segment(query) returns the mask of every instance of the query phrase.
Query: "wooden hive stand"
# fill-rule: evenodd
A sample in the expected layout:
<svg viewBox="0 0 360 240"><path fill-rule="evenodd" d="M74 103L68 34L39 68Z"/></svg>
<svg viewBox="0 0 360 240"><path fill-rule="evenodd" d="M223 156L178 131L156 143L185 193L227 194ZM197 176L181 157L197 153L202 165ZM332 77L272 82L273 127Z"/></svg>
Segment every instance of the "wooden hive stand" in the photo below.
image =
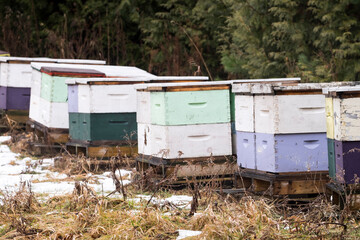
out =
<svg viewBox="0 0 360 240"><path fill-rule="evenodd" d="M274 173L255 170L247 169L242 169L237 173L236 182L236 188L243 188L253 193L265 195L278 198L284 197L295 198L302 198L307 199L315 197L320 194L325 193L326 185L329 181L328 175L328 171L291 172L287 173Z"/></svg>
<svg viewBox="0 0 360 240"><path fill-rule="evenodd" d="M233 182L235 178L234 178L237 167L236 162L232 156L211 157L167 159L145 155L140 155L136 158L137 166L137 170L140 172L144 172L151 168L153 169L156 175L155 177L159 179L172 178L175 180L171 182L171 185L179 185L191 182L202 182L217 181L222 182L229 181Z"/></svg>
<svg viewBox="0 0 360 240"><path fill-rule="evenodd" d="M340 209L344 209L346 207L350 208L349 209L349 210L356 211L360 210L360 186L357 182L357 184L345 184L339 183L335 181L333 181L327 184L326 185L326 195L328 200L335 205L338 205Z"/></svg>
<svg viewBox="0 0 360 240"><path fill-rule="evenodd" d="M137 151L137 146L134 141L130 142L120 141L96 141L92 142L82 141L76 141L72 140L66 143L66 148L69 153L77 155L84 155L85 157L101 159L109 159L112 157L118 156L119 154L122 156L133 156Z"/></svg>
<svg viewBox="0 0 360 240"><path fill-rule="evenodd" d="M32 150L35 155L50 154L54 154L60 152L64 145L68 140L69 133L67 129L57 129L49 128L33 120L29 119L26 123L26 132L34 132L34 137L30 145Z"/></svg>

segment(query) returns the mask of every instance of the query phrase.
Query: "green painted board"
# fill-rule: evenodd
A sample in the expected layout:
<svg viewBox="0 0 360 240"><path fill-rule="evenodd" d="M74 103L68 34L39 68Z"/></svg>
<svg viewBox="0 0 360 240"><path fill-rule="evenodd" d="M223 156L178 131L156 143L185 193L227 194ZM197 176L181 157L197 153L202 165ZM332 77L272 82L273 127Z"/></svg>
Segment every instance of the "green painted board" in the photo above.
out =
<svg viewBox="0 0 360 240"><path fill-rule="evenodd" d="M67 102L68 95L67 88L65 81L69 77L52 76L45 73L42 73L41 90L41 98L45 99L51 102Z"/></svg>
<svg viewBox="0 0 360 240"><path fill-rule="evenodd" d="M130 140L137 140L137 130L136 113L69 113L69 132L71 139L75 140L90 141L122 141L126 140L126 136L130 136L132 132L133 134Z"/></svg>
<svg viewBox="0 0 360 240"><path fill-rule="evenodd" d="M336 177L336 167L335 150L335 144L334 139L327 138L328 150L328 158L329 176L333 179L337 178Z"/></svg>
<svg viewBox="0 0 360 240"><path fill-rule="evenodd" d="M230 101L229 90L209 90L207 91L191 91L169 92L151 92L151 123L159 125L178 125L201 124L222 123L226 123L230 122Z"/></svg>

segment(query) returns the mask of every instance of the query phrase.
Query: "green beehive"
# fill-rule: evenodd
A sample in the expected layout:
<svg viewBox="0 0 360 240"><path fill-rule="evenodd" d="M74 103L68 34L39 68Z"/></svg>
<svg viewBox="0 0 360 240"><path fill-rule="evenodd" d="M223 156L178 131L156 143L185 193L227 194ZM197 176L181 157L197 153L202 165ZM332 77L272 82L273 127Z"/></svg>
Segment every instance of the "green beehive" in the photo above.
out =
<svg viewBox="0 0 360 240"><path fill-rule="evenodd" d="M73 113L69 113L69 130L72 140L87 141L87 142L100 141L119 141L136 140L137 138L136 134L137 128L136 117L136 113Z"/></svg>
<svg viewBox="0 0 360 240"><path fill-rule="evenodd" d="M201 124L222 123L226 123L230 122L230 96L228 88L223 90L188 91L160 92L151 92L151 123L158 125L180 125Z"/></svg>

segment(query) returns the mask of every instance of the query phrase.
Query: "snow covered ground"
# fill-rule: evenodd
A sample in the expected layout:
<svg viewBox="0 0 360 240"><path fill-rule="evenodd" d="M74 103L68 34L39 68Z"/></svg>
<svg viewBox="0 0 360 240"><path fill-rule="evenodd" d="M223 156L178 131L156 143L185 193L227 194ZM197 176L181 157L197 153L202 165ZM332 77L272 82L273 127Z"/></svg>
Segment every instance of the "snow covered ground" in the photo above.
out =
<svg viewBox="0 0 360 240"><path fill-rule="evenodd" d="M43 159L20 158L20 155L12 152L7 145L1 144L4 142L10 140L10 136L0 136L0 191L12 191L17 190L21 182L30 181L33 192L40 195L46 199L49 197L71 193L74 189L75 182L76 181L64 174L56 172L50 171L49 167L53 166L54 160L49 158ZM116 189L110 172L105 172L102 174L88 174L85 178L96 180L96 183L89 183L88 186L92 187L97 193L107 195ZM152 204L163 205L169 202L180 208L190 208L191 196L181 195L174 195L164 199L153 198L151 202ZM125 185L131 182L132 171L121 169L120 172ZM138 195L131 199L133 202L138 202L142 199L147 201L152 197L148 195ZM117 197L120 195L117 194L112 197Z"/></svg>

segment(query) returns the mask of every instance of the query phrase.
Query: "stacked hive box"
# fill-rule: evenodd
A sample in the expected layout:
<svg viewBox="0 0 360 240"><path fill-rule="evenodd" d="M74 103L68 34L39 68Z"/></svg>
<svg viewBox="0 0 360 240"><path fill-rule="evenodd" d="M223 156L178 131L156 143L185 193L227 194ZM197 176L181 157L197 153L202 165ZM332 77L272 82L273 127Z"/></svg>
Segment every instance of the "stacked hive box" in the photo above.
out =
<svg viewBox="0 0 360 240"><path fill-rule="evenodd" d="M32 124L43 132L45 128L48 133L50 129L54 136L58 133L60 137L50 137L53 142L63 143L67 142L68 128L69 130L68 97L68 90L65 82L67 79L74 78L105 77L105 76L126 78L131 77L146 77L151 78L155 76L140 69L133 67L109 66L69 64L44 64L32 63L33 71L33 78L31 94L30 117L32 121Z"/></svg>
<svg viewBox="0 0 360 240"><path fill-rule="evenodd" d="M149 79L133 78L89 78L87 79L68 79L66 82L68 86L69 129L70 140L67 145L71 148L75 148L75 153L82 151L86 156L93 157L107 157L116 155L117 151L117 147L121 149L122 153L131 153L131 147L133 142L137 140L136 109L136 92L132 84L143 83Z"/></svg>
<svg viewBox="0 0 360 240"><path fill-rule="evenodd" d="M136 147L137 139L136 106L136 90L132 84L156 81L192 81L207 80L207 77L154 77L150 78L100 78L96 79L92 78L84 79L69 79L65 82L68 84L69 110L69 128L70 142L66 145L75 147L76 152L83 151L88 157L109 157L117 154L119 147L123 153L129 153L133 150L132 146Z"/></svg>
<svg viewBox="0 0 360 240"><path fill-rule="evenodd" d="M26 121L28 116L29 104L30 98L31 76L31 68L30 63L31 61L38 62L54 62L56 61L48 58L30 58L8 57L2 57L0 60L0 108L7 111L14 116L14 120L22 122Z"/></svg>
<svg viewBox="0 0 360 240"><path fill-rule="evenodd" d="M62 59L38 58L31 58L9 57L2 57L0 60L0 69L1 73L0 78L0 108L4 110L10 110L14 114L22 114L26 119L28 116L30 98L30 94L32 70L30 63L33 62L44 62L48 63L63 62L89 64L105 64L105 61L82 60Z"/></svg>
<svg viewBox="0 0 360 240"><path fill-rule="evenodd" d="M140 156L137 161L147 163L154 166L164 166L162 174L168 175L173 171L176 164L182 165L189 161L204 160L211 156L224 162L225 156L232 155L231 138L230 97L229 92L231 81L204 83L153 84L137 85L138 97L137 115L138 129L138 149ZM192 171L185 170L190 167L178 168L177 177L209 175L215 171L220 175L233 173L234 168L221 169L220 165L216 165L211 169L200 165L192 166Z"/></svg>
<svg viewBox="0 0 360 240"><path fill-rule="evenodd" d="M324 89L324 94L326 94L327 120L327 134L329 146L329 167L330 175L339 183L351 184L356 182L357 178L360 177L360 95L360 86L343 86L343 87Z"/></svg>
<svg viewBox="0 0 360 240"><path fill-rule="evenodd" d="M337 83L325 84L298 84L294 86L281 86L281 84L263 84L233 85L233 91L238 94L236 104L237 109L236 114L238 150L238 163L241 167L251 169L274 173L289 172L318 171L328 171L327 150L326 129L325 106L325 98L321 94L323 87L327 87L333 85L338 85Z"/></svg>

